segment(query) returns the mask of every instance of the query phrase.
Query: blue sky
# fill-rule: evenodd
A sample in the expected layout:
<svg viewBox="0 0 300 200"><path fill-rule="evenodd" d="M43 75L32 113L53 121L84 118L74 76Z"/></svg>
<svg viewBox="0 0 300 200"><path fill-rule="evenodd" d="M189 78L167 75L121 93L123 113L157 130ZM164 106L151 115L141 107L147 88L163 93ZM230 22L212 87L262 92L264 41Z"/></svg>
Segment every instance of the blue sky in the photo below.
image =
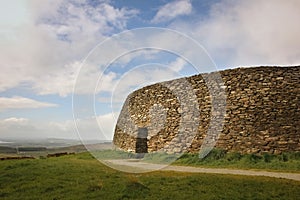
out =
<svg viewBox="0 0 300 200"><path fill-rule="evenodd" d="M195 69L179 55L164 50L145 49L129 53L113 61L105 71L101 58L105 55L110 56L126 48L136 41L130 40L126 46L112 46L101 50L102 54L88 56L90 51L102 42L107 40L112 36L128 30L147 27L167 28L191 38L201 45L208 54L203 56L210 56L216 66L214 70L232 68L239 66L278 65L298 65L300 58L300 29L299 25L300 15L300 2L296 0L284 1L276 0L272 1L254 0L250 1L228 0L177 0L173 1L163 0L152 1L130 0L111 1L107 0L1 0L0 5L0 70L0 141L10 137L17 138L61 138L112 139L114 126L123 102L128 94L133 90L145 85L160 81L196 74L200 71ZM81 124L78 136L73 118L72 95L77 98L76 113L79 105L83 107L91 102L95 104L94 113L84 116L75 116L75 121ZM83 92L89 90L89 80L100 80L99 84L94 89L95 103ZM151 40L158 43L165 43L166 40L155 41L156 35L146 34L144 40ZM171 45L176 46L180 41L173 40ZM79 89L73 94L73 89L76 85ZM83 85L80 81L88 81ZM99 64L92 65L93 61ZM103 75L100 79L99 74Z"/></svg>

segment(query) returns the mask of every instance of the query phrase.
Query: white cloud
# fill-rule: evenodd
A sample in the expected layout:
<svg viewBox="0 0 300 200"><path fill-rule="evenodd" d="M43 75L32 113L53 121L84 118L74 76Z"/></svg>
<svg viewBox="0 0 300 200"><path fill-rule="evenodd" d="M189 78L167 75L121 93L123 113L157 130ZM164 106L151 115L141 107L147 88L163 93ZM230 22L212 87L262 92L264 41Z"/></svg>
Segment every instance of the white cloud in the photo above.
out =
<svg viewBox="0 0 300 200"><path fill-rule="evenodd" d="M233 67L239 65L258 65L262 64L279 65L291 65L300 63L300 28L299 24L300 16L300 1L294 0L286 1L275 0L271 2L258 0L246 1L225 0L212 6L209 16L196 23L184 22L173 23L170 27L178 30L187 31L205 46L214 59L223 67Z"/></svg>
<svg viewBox="0 0 300 200"><path fill-rule="evenodd" d="M28 14L27 12L26 14L26 10L24 7L25 1L11 0L9 1L1 1L0 12L0 26L3 26L8 28L18 26L19 24L24 22L25 19L25 22ZM2 29L1 32L6 30ZM11 10L14 10L14 12L11 12Z"/></svg>
<svg viewBox="0 0 300 200"><path fill-rule="evenodd" d="M50 136L52 137L56 135L62 137L62 136L67 137L72 135L77 137L83 140L83 141L96 140L112 140L114 132L114 130L116 122L116 118L118 115L118 113L109 113L107 114L99 115L95 117L91 117L83 119L76 119L77 132L76 132L74 120L67 120L63 122L51 122L47 125L47 129L52 130L50 131L45 131L45 133L50 134L54 134L50 132L52 131L56 131L55 135Z"/></svg>
<svg viewBox="0 0 300 200"><path fill-rule="evenodd" d="M12 88L16 87L24 83L32 88L39 94L58 94L63 97L71 93L73 83L80 66L79 64L92 48L100 42L107 38L107 36L118 30L123 30L126 26L128 19L135 16L138 12L137 10L124 8L115 8L104 1L95 6L88 4L87 1L76 0L60 1L36 1L34 0L23 6L27 13L26 20L20 20L16 26L9 26L0 24L0 29L5 31L0 31L0 65L1 69L0 78L0 92ZM8 11L14 13L12 9ZM16 14L16 18L21 17Z"/></svg>
<svg viewBox="0 0 300 200"><path fill-rule="evenodd" d="M192 11L192 6L190 1L188 0L179 0L177 1L171 2L166 4L160 8L154 17L151 21L152 23L156 23L165 22L169 21L179 16L186 15L190 14Z"/></svg>
<svg viewBox="0 0 300 200"><path fill-rule="evenodd" d="M12 117L10 118L4 119L0 119L0 138L25 138L29 139L36 138L47 138L51 137L64 138L76 138L76 134L75 136L74 132L65 132L62 131L58 128L47 122L39 122L39 123L29 120L31 119L23 118Z"/></svg>
<svg viewBox="0 0 300 200"><path fill-rule="evenodd" d="M32 88L37 94L42 95L54 94L58 94L63 97L67 96L69 94L73 91L73 89L77 75L81 65L81 63L77 61L74 62L74 63L67 65L64 66L59 69L55 70L57 71L47 73L42 76L38 77L35 78L34 83L35 83L32 87Z"/></svg>
<svg viewBox="0 0 300 200"><path fill-rule="evenodd" d="M113 139L114 131L118 115L120 115L117 113L110 113L106 114L97 116L97 121L99 126L104 134L106 138L106 139L111 140Z"/></svg>
<svg viewBox="0 0 300 200"><path fill-rule="evenodd" d="M27 124L29 120L26 118L22 118L10 117L12 118L3 119L5 120L1 121L7 124Z"/></svg>
<svg viewBox="0 0 300 200"><path fill-rule="evenodd" d="M169 64L169 68L174 71L178 73L179 72L184 68L187 63L185 60L179 57L177 59Z"/></svg>
<svg viewBox="0 0 300 200"><path fill-rule="evenodd" d="M127 97L131 92L147 85L153 84L159 82L165 81L180 77L177 70L172 69L167 65L165 66L161 64L157 64L153 63L154 64L146 64L137 66L128 72L124 74L116 80L112 82L110 82L111 86L109 91L112 98L106 96L102 96L100 92L98 100L102 103L112 102L112 109L117 113L120 109L120 103L123 103Z"/></svg>
<svg viewBox="0 0 300 200"><path fill-rule="evenodd" d="M58 106L58 105L50 103L37 101L32 99L27 98L18 96L15 96L10 98L6 97L0 97L0 111L2 110L11 109L15 109L34 108L41 108L50 107L54 107Z"/></svg>
<svg viewBox="0 0 300 200"><path fill-rule="evenodd" d="M38 129L32 125L29 119L25 118L21 118L11 117L12 118L2 119L0 121L0 137L3 138L25 138L29 136L41 137L38 135L40 134Z"/></svg>
<svg viewBox="0 0 300 200"><path fill-rule="evenodd" d="M26 118L21 118L13 117L5 119L0 119L0 138L25 138L29 139L36 138L55 138L76 139L80 139L80 137L83 141L92 140L111 140L113 136L114 126L115 123L112 114L107 114L105 115L100 115L100 116L77 120L77 126L79 126L79 136L76 131L75 124L74 120L69 120L58 122L57 121L41 122L34 121ZM100 132L100 128L97 123L97 119L101 123L101 127L103 131L103 133Z"/></svg>

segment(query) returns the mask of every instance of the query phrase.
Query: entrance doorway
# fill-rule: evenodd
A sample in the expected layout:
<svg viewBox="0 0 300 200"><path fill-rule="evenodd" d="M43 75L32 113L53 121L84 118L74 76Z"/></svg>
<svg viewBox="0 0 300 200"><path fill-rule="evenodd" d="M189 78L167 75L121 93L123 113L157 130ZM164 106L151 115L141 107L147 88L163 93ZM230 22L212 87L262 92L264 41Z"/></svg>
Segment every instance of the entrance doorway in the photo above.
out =
<svg viewBox="0 0 300 200"><path fill-rule="evenodd" d="M143 157L145 153L148 153L148 149L147 142L148 131L147 127L142 127L144 128L138 128L138 134L136 140L136 147L135 151L138 155L137 156L141 158Z"/></svg>

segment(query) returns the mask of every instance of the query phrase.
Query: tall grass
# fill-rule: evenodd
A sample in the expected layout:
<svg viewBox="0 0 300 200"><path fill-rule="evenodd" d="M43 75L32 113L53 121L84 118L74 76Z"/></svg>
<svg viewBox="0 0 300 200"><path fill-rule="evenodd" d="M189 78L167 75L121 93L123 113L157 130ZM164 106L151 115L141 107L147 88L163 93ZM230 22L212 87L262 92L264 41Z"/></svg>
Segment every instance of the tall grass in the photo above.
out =
<svg viewBox="0 0 300 200"><path fill-rule="evenodd" d="M276 170L283 171L300 172L300 152L295 152L283 153L279 155L275 155L266 153L260 155L254 154L243 154L236 152L229 152L229 153L224 150L220 149L214 149L204 158L199 160L198 154L194 154L188 153L182 155L179 159L174 162L174 164L179 165L205 166L212 167L224 167L246 169L255 169Z"/></svg>

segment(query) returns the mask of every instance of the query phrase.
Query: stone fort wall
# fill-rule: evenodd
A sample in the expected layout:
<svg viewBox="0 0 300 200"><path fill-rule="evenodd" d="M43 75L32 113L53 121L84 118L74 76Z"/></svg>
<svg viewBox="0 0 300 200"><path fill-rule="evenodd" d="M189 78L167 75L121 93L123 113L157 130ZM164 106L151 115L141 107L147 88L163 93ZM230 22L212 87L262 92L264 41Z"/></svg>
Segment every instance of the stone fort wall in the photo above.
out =
<svg viewBox="0 0 300 200"><path fill-rule="evenodd" d="M261 153L265 152L276 154L283 152L300 150L300 66L293 67L264 67L238 68L205 74L201 74L193 76L150 85L135 91L128 96L124 104L117 123L113 141L115 145L121 149L141 153L139 141L146 143L142 148L144 152L164 151L169 152L198 152L205 139L209 126L213 131L214 126L212 116L212 97L207 86L208 83L204 77L212 77L219 73L221 77L226 98L225 115L223 115L223 127L216 139L215 147L224 149L228 151L237 151L243 153ZM142 140L139 135L139 130L143 130ZM192 94L185 91L192 91Z"/></svg>

